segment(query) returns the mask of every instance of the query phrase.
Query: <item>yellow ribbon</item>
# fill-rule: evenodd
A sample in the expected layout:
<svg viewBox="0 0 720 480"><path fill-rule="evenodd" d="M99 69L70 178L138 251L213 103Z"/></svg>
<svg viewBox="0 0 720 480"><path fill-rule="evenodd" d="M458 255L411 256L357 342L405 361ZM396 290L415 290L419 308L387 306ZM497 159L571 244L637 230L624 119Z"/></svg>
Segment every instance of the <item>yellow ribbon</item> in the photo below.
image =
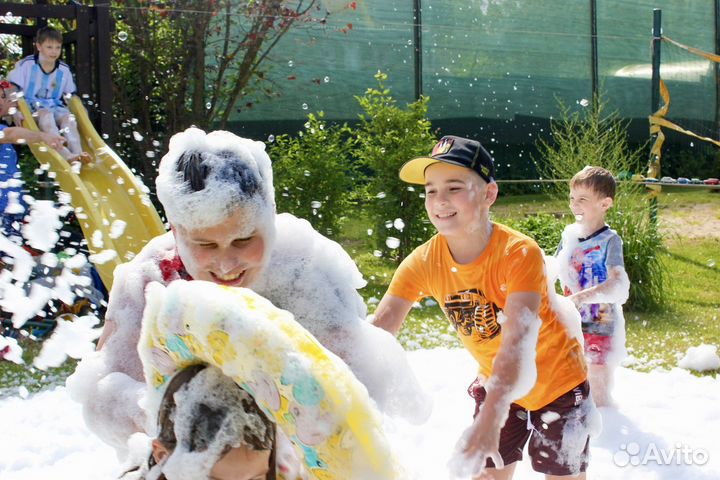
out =
<svg viewBox="0 0 720 480"><path fill-rule="evenodd" d="M660 80L660 94L664 103L656 112L649 116L650 130L650 135L657 135L651 148L650 157L648 164L648 169L646 177L658 179L660 172L661 148L665 140L665 136L661 128L664 127L698 139L709 142L720 147L720 141L707 137L702 136L681 127L665 118L669 110L670 102L670 98L669 91L664 81ZM703 57L711 61L720 63L720 55L716 55L691 47L686 46L667 37L661 38L668 42L692 53ZM659 191L658 185L655 189Z"/></svg>
<svg viewBox="0 0 720 480"><path fill-rule="evenodd" d="M706 52L693 47L690 47L680 43L668 37L664 36L663 35L662 40L666 41L680 48L707 59L716 63L720 63L720 55L718 55Z"/></svg>

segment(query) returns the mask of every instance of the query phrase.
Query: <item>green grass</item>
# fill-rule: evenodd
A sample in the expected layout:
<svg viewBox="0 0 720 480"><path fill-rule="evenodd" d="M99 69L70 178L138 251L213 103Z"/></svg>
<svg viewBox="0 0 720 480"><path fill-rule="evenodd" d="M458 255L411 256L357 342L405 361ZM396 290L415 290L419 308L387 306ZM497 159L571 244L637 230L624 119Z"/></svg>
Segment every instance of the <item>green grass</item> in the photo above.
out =
<svg viewBox="0 0 720 480"><path fill-rule="evenodd" d="M689 347L705 343L720 346L720 326L718 322L720 315L720 238L689 239L677 234L667 237L662 258L669 272L669 296L666 311L652 313L625 311L628 350L634 359L633 368L644 372L658 367L673 368ZM454 347L460 345L453 330L437 306L421 304L412 310L398 337L407 349L430 348L438 346ZM680 187L664 187L658 202L661 218L674 215L687 217L685 209L707 209L720 219L720 192ZM517 195L499 198L493 209L495 217L520 217L540 213L563 214L567 208L564 202L545 195ZM394 271L394 263L367 255L354 256L369 284L362 292L365 298L381 298ZM704 375L716 375L718 371L704 372ZM369 310L371 314L375 307L371 302Z"/></svg>
<svg viewBox="0 0 720 480"><path fill-rule="evenodd" d="M704 343L720 345L720 238L685 238L682 231L666 238L663 258L670 273L670 297L665 311L657 313L625 312L628 348L635 361L631 368L646 371L657 367L672 368L689 347ZM368 247L367 223L347 220L344 225L342 244L356 261L369 284L360 291L368 303L370 313L385 292L395 269L395 264L391 260L375 256ZM434 301L425 301L413 308L398 337L401 343L408 349L460 346L454 331ZM63 383L65 378L75 369L76 361L68 361L62 366L45 372L32 368L32 360L39 351L38 343L27 340L23 342L25 365L18 365L0 360L0 397L18 394L18 389L23 386L31 392ZM664 187L659 200L661 220L673 216L684 218L701 210L716 220L720 220L720 192L698 189ZM552 199L545 195L516 195L501 197L494 209L495 217L522 217L538 213L564 214L567 209L566 202ZM718 371L704 373L714 376Z"/></svg>
<svg viewBox="0 0 720 480"><path fill-rule="evenodd" d="M648 370L658 366L666 368L674 367L689 347L703 343L720 346L720 327L718 323L720 313L720 239L676 239L669 242L663 256L668 269L671 273L669 277L671 294L667 311L650 314L639 312L625 312L628 350L630 354L639 361L632 367L641 370ZM706 374L718 374L717 370Z"/></svg>
<svg viewBox="0 0 720 480"><path fill-rule="evenodd" d="M7 361L0 361L0 398L17 395L22 392L22 386L29 392L36 392L48 387L64 384L65 379L73 372L77 364L76 360L69 360L59 367L51 368L46 371L40 370L32 366L32 362L39 352L41 343L27 339L18 341L23 350L23 356L24 364L17 364Z"/></svg>

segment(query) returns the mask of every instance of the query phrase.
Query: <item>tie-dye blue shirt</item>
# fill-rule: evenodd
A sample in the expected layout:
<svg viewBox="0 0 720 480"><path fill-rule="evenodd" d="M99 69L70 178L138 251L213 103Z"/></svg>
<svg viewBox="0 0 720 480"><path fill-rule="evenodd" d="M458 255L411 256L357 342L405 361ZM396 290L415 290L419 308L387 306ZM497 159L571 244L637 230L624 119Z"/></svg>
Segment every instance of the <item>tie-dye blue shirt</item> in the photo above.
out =
<svg viewBox="0 0 720 480"><path fill-rule="evenodd" d="M563 285L565 295L570 295L594 286L601 284L607 280L609 269L613 267L624 267L622 241L615 231L606 225L586 238L578 239L578 243L570 257L570 267L577 275L577 285ZM619 307L614 304L584 304L579 307L582 321L582 329L584 333L607 336L613 334L615 321L619 313ZM561 243L558 253L562 250L563 246Z"/></svg>

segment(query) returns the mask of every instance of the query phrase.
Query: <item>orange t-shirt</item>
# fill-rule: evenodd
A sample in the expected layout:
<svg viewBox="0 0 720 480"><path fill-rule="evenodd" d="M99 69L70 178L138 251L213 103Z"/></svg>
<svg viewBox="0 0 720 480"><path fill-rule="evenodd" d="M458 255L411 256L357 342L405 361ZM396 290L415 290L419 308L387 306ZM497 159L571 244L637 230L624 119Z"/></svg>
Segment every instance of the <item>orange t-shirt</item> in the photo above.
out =
<svg viewBox="0 0 720 480"><path fill-rule="evenodd" d="M503 225L495 223L489 243L481 255L469 264L459 264L453 259L445 238L438 234L412 252L397 269L388 290L389 294L414 301L431 295L439 304L455 328L463 344L478 362L480 374L487 378L492 374L493 362L502 340L502 327L497 321L497 313L504 309L508 295L515 292L536 292L542 296L539 314L542 323L539 332L536 353L537 380L531 392L514 402L529 410L536 410L550 403L585 380L587 375L582 348L577 340L570 338L564 326L550 306L547 293L547 285L542 251L534 240Z"/></svg>

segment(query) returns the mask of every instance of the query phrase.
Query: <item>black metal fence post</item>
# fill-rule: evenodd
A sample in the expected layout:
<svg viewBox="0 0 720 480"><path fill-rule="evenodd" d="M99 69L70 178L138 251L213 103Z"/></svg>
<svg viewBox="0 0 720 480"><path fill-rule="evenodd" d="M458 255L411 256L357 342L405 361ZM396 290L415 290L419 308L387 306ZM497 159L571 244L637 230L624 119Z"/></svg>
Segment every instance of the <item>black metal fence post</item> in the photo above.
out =
<svg viewBox="0 0 720 480"><path fill-rule="evenodd" d="M715 115L715 138L720 138L720 63L714 63L715 75L715 92L716 96ZM715 0L714 5L715 52L715 54L720 55L720 0Z"/></svg>
<svg viewBox="0 0 720 480"><path fill-rule="evenodd" d="M653 114L660 108L660 73L661 55L660 57L662 36L661 9L654 9L653 14L652 59L651 101L651 114ZM651 149L648 167L648 177L660 178L660 159L659 155L654 155ZM657 196L659 192L659 187L654 185L651 190L650 213L650 219L653 225L656 225L658 208L657 201ZM650 144L652 145L657 137L657 135L652 135Z"/></svg>
<svg viewBox="0 0 720 480"><path fill-rule="evenodd" d="M413 17L414 15L413 28L414 56L414 66L415 100L419 100L423 93L422 84L422 27L421 4L421 0L413 0Z"/></svg>
<svg viewBox="0 0 720 480"><path fill-rule="evenodd" d="M593 108L597 110L599 98L598 99L599 91L598 93L599 85L598 60L597 21L597 0L590 0L591 32L591 83L593 104Z"/></svg>
<svg viewBox="0 0 720 480"><path fill-rule="evenodd" d="M101 130L105 135L113 135L112 100L113 102L112 87L111 58L111 31L110 4L110 0L95 0L96 44L96 82L97 102L99 109Z"/></svg>

